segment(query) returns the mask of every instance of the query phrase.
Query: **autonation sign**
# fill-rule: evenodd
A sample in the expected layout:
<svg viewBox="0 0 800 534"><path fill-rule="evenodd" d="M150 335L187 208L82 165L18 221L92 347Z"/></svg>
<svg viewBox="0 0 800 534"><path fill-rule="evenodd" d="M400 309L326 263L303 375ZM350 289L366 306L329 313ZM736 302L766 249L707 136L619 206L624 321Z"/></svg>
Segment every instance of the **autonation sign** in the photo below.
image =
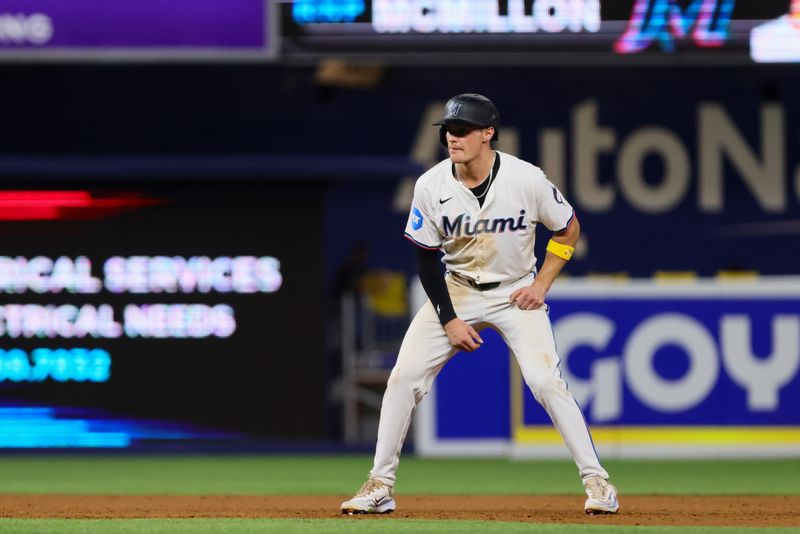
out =
<svg viewBox="0 0 800 534"><path fill-rule="evenodd" d="M277 33L270 28L274 18L270 12L269 0L238 0L234 2L223 0L139 0L132 2L125 0L0 0L0 59L166 59L267 58L275 54Z"/></svg>

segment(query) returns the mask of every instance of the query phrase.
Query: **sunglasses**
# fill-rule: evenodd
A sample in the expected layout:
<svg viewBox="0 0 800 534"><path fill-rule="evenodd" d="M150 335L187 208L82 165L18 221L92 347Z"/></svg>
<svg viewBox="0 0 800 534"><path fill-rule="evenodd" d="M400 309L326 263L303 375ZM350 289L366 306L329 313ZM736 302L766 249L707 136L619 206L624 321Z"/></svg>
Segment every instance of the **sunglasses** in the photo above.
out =
<svg viewBox="0 0 800 534"><path fill-rule="evenodd" d="M446 125L445 128L446 130L451 136L460 138L466 136L472 132L481 128L474 128L456 125Z"/></svg>

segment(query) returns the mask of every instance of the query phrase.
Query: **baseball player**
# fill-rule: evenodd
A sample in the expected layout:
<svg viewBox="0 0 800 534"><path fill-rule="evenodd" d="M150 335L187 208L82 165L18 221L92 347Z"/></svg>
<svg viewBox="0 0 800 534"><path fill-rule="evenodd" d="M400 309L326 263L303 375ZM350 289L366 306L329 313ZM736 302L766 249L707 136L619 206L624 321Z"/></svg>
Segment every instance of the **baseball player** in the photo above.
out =
<svg viewBox="0 0 800 534"><path fill-rule="evenodd" d="M450 156L418 178L405 235L417 248L420 281L429 299L416 315L404 337L396 364L389 377L382 404L374 464L367 480L354 497L340 505L343 513L386 513L395 510L393 487L400 454L415 406L419 403L446 362L459 351L475 351L483 342L479 332L488 326L498 331L516 358L528 387L550 416L575 461L587 493L586 513L616 513L619 507L616 492L599 461L583 415L561 376L545 296L556 277L572 255L580 230L573 208L539 168L508 154L493 150L490 142L498 138L498 113L492 101L479 94L460 94L447 101L445 116L439 121L441 142L447 147ZM535 228L540 222L553 232L541 270L537 272L534 251ZM446 275L442 277L439 261L445 263Z"/></svg>

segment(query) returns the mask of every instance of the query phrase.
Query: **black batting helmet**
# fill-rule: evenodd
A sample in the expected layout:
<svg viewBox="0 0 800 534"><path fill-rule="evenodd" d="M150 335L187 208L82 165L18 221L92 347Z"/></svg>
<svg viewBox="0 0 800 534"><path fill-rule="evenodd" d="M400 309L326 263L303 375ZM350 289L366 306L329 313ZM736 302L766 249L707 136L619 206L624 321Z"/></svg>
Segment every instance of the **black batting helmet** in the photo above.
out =
<svg viewBox="0 0 800 534"><path fill-rule="evenodd" d="M491 141L496 141L498 137L499 114L495 106L490 99L482 95L469 93L453 96L445 105L445 116L433 125L440 125L440 142L447 147L446 134L446 125L455 125L478 128L494 127L495 131Z"/></svg>

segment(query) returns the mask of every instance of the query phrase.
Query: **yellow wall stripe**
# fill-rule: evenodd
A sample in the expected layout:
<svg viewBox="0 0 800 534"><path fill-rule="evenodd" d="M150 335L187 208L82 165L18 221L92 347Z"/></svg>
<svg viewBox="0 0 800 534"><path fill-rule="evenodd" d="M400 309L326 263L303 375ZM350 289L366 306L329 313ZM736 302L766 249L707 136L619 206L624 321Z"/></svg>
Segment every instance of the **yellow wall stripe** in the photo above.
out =
<svg viewBox="0 0 800 534"><path fill-rule="evenodd" d="M800 446L800 427L758 427L700 426L696 427L666 426L651 427L633 426L601 426L591 425L591 431L594 442L599 445L623 444L628 445L648 444L679 445L747 445L753 444L794 445ZM545 445L559 444L564 443L557 431L551 426L516 426L513 433L515 443L532 445L536 444Z"/></svg>

